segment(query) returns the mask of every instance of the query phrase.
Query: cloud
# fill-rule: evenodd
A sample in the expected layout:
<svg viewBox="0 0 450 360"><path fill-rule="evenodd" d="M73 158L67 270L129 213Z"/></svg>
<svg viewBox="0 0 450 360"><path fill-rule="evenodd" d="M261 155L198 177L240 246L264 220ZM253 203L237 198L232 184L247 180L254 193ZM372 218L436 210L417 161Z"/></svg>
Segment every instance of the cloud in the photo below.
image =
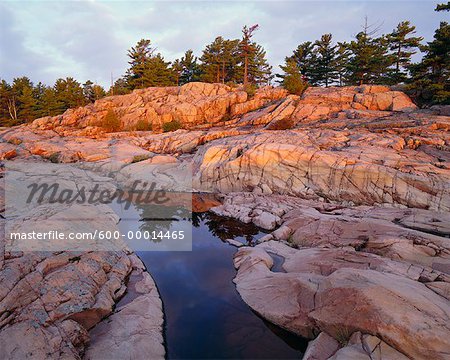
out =
<svg viewBox="0 0 450 360"><path fill-rule="evenodd" d="M407 19L417 26L417 33L428 40L432 39L434 31L447 14L434 12L435 0L410 2L402 1L311 1L207 2L201 1L179 2L158 1L154 2L98 2L94 1L74 2L26 2L0 3L0 33L1 39L0 76L10 81L15 77L26 75L36 82L41 81L51 84L59 77L72 76L81 82L90 79L104 86L109 86L111 71L117 79L127 68L127 50L142 38L149 38L168 61L181 56L188 49L193 49L197 56L201 56L201 50L219 34L227 38L240 38L242 26L258 23L261 27L255 34L255 40L266 48L268 57L275 71L279 70L277 66L302 42L319 38L323 33L332 33L336 41L348 40L359 31L366 15L370 22L381 24L381 32L389 32L401 21Z"/></svg>
<svg viewBox="0 0 450 360"><path fill-rule="evenodd" d="M14 13L3 4L0 3L0 78L10 81L15 77L27 76L33 79L36 75L43 78L44 74L39 70L42 70L47 62L46 58L36 53L25 45L26 34L16 26L16 17Z"/></svg>

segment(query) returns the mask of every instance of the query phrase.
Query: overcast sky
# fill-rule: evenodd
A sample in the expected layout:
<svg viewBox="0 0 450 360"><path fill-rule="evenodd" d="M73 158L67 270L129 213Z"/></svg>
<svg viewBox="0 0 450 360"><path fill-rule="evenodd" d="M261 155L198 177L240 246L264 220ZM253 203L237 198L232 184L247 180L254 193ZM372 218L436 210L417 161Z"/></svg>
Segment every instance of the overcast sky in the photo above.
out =
<svg viewBox="0 0 450 360"><path fill-rule="evenodd" d="M434 31L442 20L449 20L449 13L437 13L433 11L436 5L435 0L407 1L318 1L235 1L217 2L193 1L186 2L164 1L151 2L125 1L76 1L71 2L35 1L13 1L7 2L0 0L0 77L10 82L14 77L27 76L35 82L51 84L59 77L71 76L82 82L88 79L109 87L111 71L115 79L123 74L127 67L127 50L142 38L149 38L168 61L182 56L185 50L192 48L197 56L201 56L201 50L219 34L227 38L238 38L243 25L259 24L260 28L253 38L267 49L268 58L275 71L279 71L278 65L302 42L319 38L321 34L331 32L336 41L350 40L360 29L367 14L370 23L381 24L381 32L390 32L401 20L410 20L417 28L417 33L427 40L432 40Z"/></svg>

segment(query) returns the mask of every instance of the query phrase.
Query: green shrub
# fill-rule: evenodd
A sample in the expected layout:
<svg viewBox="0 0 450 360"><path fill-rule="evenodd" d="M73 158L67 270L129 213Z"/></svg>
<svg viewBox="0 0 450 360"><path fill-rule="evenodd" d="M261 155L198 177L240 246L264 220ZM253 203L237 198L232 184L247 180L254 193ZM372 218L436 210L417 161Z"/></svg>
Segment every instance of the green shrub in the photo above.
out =
<svg viewBox="0 0 450 360"><path fill-rule="evenodd" d="M249 99L253 98L255 94L257 89L256 85L249 83L244 86L244 90L247 94Z"/></svg>
<svg viewBox="0 0 450 360"><path fill-rule="evenodd" d="M175 131L181 128L182 128L182 124L177 120L173 120L170 122L164 123L162 127L163 128L163 132L166 132Z"/></svg>
<svg viewBox="0 0 450 360"><path fill-rule="evenodd" d="M52 163L59 163L60 161L60 157L61 153L59 152L55 152L53 153L48 156L48 160Z"/></svg>
<svg viewBox="0 0 450 360"><path fill-rule="evenodd" d="M136 123L135 128L136 131L152 131L152 123L149 122L149 121L142 119Z"/></svg>
<svg viewBox="0 0 450 360"><path fill-rule="evenodd" d="M301 96L307 88L308 86L307 82L305 82L302 78L300 74L293 74L291 75L286 75L283 80L283 86L290 94L299 95Z"/></svg>
<svg viewBox="0 0 450 360"><path fill-rule="evenodd" d="M332 335L334 339L338 341L341 346L346 346L353 332L348 326L344 325L340 326L336 325L333 330L331 335Z"/></svg>
<svg viewBox="0 0 450 360"><path fill-rule="evenodd" d="M135 155L132 160L132 163L135 163L140 162L146 160L150 158L150 155L144 154L140 155Z"/></svg>
<svg viewBox="0 0 450 360"><path fill-rule="evenodd" d="M121 123L119 119L115 113L113 109L109 109L102 122L101 126L105 131L110 132L114 132L119 131L121 127Z"/></svg>

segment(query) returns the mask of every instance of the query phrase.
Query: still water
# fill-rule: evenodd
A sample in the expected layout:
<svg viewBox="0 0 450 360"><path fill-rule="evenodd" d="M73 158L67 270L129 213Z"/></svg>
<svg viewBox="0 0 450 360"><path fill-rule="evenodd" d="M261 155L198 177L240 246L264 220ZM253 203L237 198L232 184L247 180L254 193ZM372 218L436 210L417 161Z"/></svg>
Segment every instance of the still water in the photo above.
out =
<svg viewBox="0 0 450 360"><path fill-rule="evenodd" d="M247 225L235 220L221 217L210 213L196 213L188 220L192 225L192 251L136 251L156 282L163 304L165 316L165 337L167 358L172 359L300 359L307 345L307 341L291 334L265 321L255 313L242 301L232 281L236 274L232 259L237 249L222 241L227 238L232 238L250 245L264 234L252 225ZM141 221L123 222L122 231L148 229L142 209L136 207L127 210L128 215L139 214ZM169 225L171 230L184 226L182 220ZM121 217L128 216L122 212Z"/></svg>

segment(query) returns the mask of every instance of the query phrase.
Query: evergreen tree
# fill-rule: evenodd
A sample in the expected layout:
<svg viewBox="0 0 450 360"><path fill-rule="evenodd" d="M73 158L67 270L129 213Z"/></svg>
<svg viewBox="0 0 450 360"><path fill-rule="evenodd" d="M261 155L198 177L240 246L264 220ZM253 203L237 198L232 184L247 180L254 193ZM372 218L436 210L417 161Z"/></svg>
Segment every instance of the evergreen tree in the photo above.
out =
<svg viewBox="0 0 450 360"><path fill-rule="evenodd" d="M181 58L181 62L183 69L180 79L180 83L183 84L190 82L197 81L199 80L200 73L200 69L197 63L197 57L195 57L192 50L186 50L185 55Z"/></svg>
<svg viewBox="0 0 450 360"><path fill-rule="evenodd" d="M180 84L180 79L182 75L183 71L183 66L181 60L177 59L172 63L171 68L173 73L175 77L175 82L178 87Z"/></svg>
<svg viewBox="0 0 450 360"><path fill-rule="evenodd" d="M235 39L233 40L224 40L219 62L220 62L221 82L223 83L228 82L232 82L236 83L241 81L242 77L242 67L240 63L239 52L239 40Z"/></svg>
<svg viewBox="0 0 450 360"><path fill-rule="evenodd" d="M92 88L94 101L98 100L106 96L106 93L103 87L97 84L93 85Z"/></svg>
<svg viewBox="0 0 450 360"><path fill-rule="evenodd" d="M360 85L364 83L383 83L387 76L389 66L392 64L392 58L388 54L388 42L385 37L373 38L372 33L368 31L368 26L366 25L364 30L356 35L356 39L349 44L350 56L347 71L348 69L348 78L351 83Z"/></svg>
<svg viewBox="0 0 450 360"><path fill-rule="evenodd" d="M15 123L19 123L26 122L33 120L36 116L37 104L36 100L33 95L33 84L29 78L24 77L13 79L13 83L11 89L11 98L9 102L9 107L13 115L12 117Z"/></svg>
<svg viewBox="0 0 450 360"><path fill-rule="evenodd" d="M50 87L46 87L43 92L41 99L40 106L41 107L40 116L52 116L60 114L64 111L64 104L58 100L54 88Z"/></svg>
<svg viewBox="0 0 450 360"><path fill-rule="evenodd" d="M125 77L130 89L143 88L154 86L168 86L173 85L175 81L175 77L170 67L170 62L166 62L160 53L155 54L155 50L151 45L151 41L147 39L141 39L136 46L128 50L129 62L130 66Z"/></svg>
<svg viewBox="0 0 450 360"><path fill-rule="evenodd" d="M74 108L85 105L86 101L83 93L83 89L80 83L75 80L71 77L68 77L64 79L57 79L54 85L55 96L58 104L59 112L63 112L69 108Z"/></svg>
<svg viewBox="0 0 450 360"><path fill-rule="evenodd" d="M144 83L148 86L172 86L175 82L174 75L170 67L170 62L166 62L163 57L160 53L150 58L147 63L144 74Z"/></svg>
<svg viewBox="0 0 450 360"><path fill-rule="evenodd" d="M9 104L12 97L12 95L11 86L5 80L1 80L0 85L0 126L3 126L10 125L11 120L14 120L10 113L9 108Z"/></svg>
<svg viewBox="0 0 450 360"><path fill-rule="evenodd" d="M128 84L131 89L140 88L144 88L152 85L146 83L146 72L148 71L149 61L152 57L155 50L151 45L151 41L147 39L140 39L134 48L128 49L128 54L130 67L127 71L127 75L126 75Z"/></svg>
<svg viewBox="0 0 450 360"><path fill-rule="evenodd" d="M408 87L415 99L422 104L426 103L441 104L450 104L450 25L446 22L441 22L439 27L435 32L433 41L428 43L424 48L425 54L420 63L411 67L413 78L413 83Z"/></svg>
<svg viewBox="0 0 450 360"><path fill-rule="evenodd" d="M93 102L95 101L95 97L93 87L94 83L92 81L88 80L83 84L83 94L87 102Z"/></svg>
<svg viewBox="0 0 450 360"><path fill-rule="evenodd" d="M272 72L272 66L268 62L266 58L266 52L262 46L255 43L251 44L255 50L251 55L248 60L248 81L253 84L262 85L267 85L271 81L273 77Z"/></svg>
<svg viewBox="0 0 450 360"><path fill-rule="evenodd" d="M311 78L310 83L317 85L325 85L326 88L331 84L336 81L338 77L336 60L337 56L337 52L336 50L337 46L332 44L332 34L324 34L321 38L314 43L314 57L315 65L311 70Z"/></svg>
<svg viewBox="0 0 450 360"><path fill-rule="evenodd" d="M21 122L29 122L33 120L37 117L37 102L33 95L33 86L27 86L22 89L22 91L17 98L19 104L19 108L18 117Z"/></svg>
<svg viewBox="0 0 450 360"><path fill-rule="evenodd" d="M248 83L249 67L249 59L253 56L256 51L256 49L254 45L255 43L251 41L254 32L258 29L259 25L257 24L250 27L244 26L242 30L242 35L243 33L242 39L239 45L241 52L241 56L243 59L243 81L244 87Z"/></svg>
<svg viewBox="0 0 450 360"><path fill-rule="evenodd" d="M132 89L131 89L127 80L127 76L119 78L115 81L113 87L109 90L108 94L111 95L123 95L128 94L130 93Z"/></svg>
<svg viewBox="0 0 450 360"><path fill-rule="evenodd" d="M389 49L392 53L393 63L394 67L392 71L392 75L390 77L389 82L394 84L407 81L407 73L406 71L409 67L411 62L411 58L419 47L423 37L418 37L412 36L415 32L415 26L411 26L409 21L404 21L400 23L387 38L389 42Z"/></svg>
<svg viewBox="0 0 450 360"><path fill-rule="evenodd" d="M301 44L294 51L291 57L295 62L298 68L299 68L304 79L309 82L312 78L314 73L314 69L316 61L314 52L313 51L314 46L313 43L308 41Z"/></svg>
<svg viewBox="0 0 450 360"><path fill-rule="evenodd" d="M200 59L201 63L201 68L202 72L201 79L203 81L212 83L216 82L217 83L221 81L222 65L223 63L222 58L224 51L225 46L223 37L219 36L210 44L206 46Z"/></svg>
<svg viewBox="0 0 450 360"><path fill-rule="evenodd" d="M339 86L343 86L347 83L348 71L347 72L350 54L349 45L347 42L338 42L336 52L335 68L337 76L337 79Z"/></svg>
<svg viewBox="0 0 450 360"><path fill-rule="evenodd" d="M450 11L450 2L445 3L447 4L443 3L444 4L438 4L436 7L435 11Z"/></svg>

